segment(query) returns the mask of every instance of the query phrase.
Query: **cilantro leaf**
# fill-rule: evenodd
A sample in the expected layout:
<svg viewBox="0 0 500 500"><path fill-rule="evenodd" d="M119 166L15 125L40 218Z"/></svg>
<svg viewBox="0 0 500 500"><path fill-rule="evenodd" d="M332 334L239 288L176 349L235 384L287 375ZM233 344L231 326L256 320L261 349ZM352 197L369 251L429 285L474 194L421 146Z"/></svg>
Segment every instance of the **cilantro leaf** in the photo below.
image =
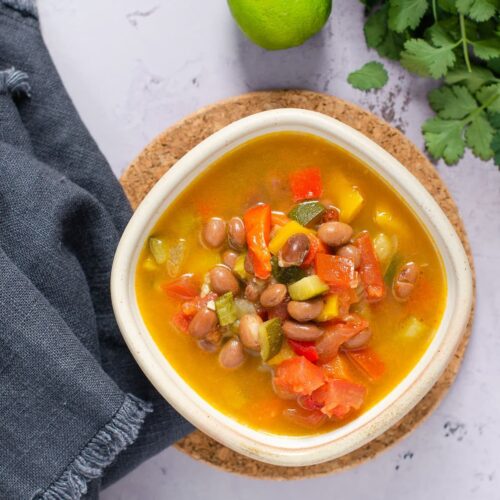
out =
<svg viewBox="0 0 500 500"><path fill-rule="evenodd" d="M460 119L465 117L477 108L478 104L467 88L463 86L456 85L451 87L447 86L442 86L431 91L428 96L431 107L437 113L439 117L446 119Z"/></svg>
<svg viewBox="0 0 500 500"><path fill-rule="evenodd" d="M493 151L494 155L494 161L496 165L500 167L500 130L497 130L494 135L491 143L491 147Z"/></svg>
<svg viewBox="0 0 500 500"><path fill-rule="evenodd" d="M491 112L500 113L500 84L496 84L488 85L483 87L477 92L476 96L481 103L481 104L485 105L487 109Z"/></svg>
<svg viewBox="0 0 500 500"><path fill-rule="evenodd" d="M364 31L366 43L368 47L375 48L381 44L385 37L387 33L387 8L383 7L377 11L372 14L368 17L364 26Z"/></svg>
<svg viewBox="0 0 500 500"><path fill-rule="evenodd" d="M476 42L472 42L473 47L475 55L479 58L484 60L488 60L500 57L500 38L492 38L490 39L481 40Z"/></svg>
<svg viewBox="0 0 500 500"><path fill-rule="evenodd" d="M381 57L385 57L389 59L398 60L400 57L404 47L405 40L404 36L395 32L391 30L388 30L386 36L382 42L376 49L378 53Z"/></svg>
<svg viewBox="0 0 500 500"><path fill-rule="evenodd" d="M438 4L440 8L446 12L453 14L457 14L457 9L455 4L455 0L438 0Z"/></svg>
<svg viewBox="0 0 500 500"><path fill-rule="evenodd" d="M373 61L368 63L367 63L358 70L350 73L347 79L350 84L355 88L362 90L380 89L388 82L388 75L386 70L380 62Z"/></svg>
<svg viewBox="0 0 500 500"><path fill-rule="evenodd" d="M421 76L431 76L436 79L438 79L445 75L448 69L454 65L456 58L453 50L455 45L448 45L438 48L434 47L422 39L409 39L404 46L405 50L401 53L401 64L407 69Z"/></svg>
<svg viewBox="0 0 500 500"><path fill-rule="evenodd" d="M483 85L496 80L496 79L492 72L486 68L484 68L477 66L473 66L471 71L469 72L466 67L459 67L448 72L445 78L445 82L450 85L460 83L465 84L470 91L474 93Z"/></svg>
<svg viewBox="0 0 500 500"><path fill-rule="evenodd" d="M498 4L497 0L457 0L456 3L457 10L462 14L467 15L476 21L480 22L485 21L489 19L495 15Z"/></svg>
<svg viewBox="0 0 500 500"><path fill-rule="evenodd" d="M427 35L431 40L433 45L437 47L441 47L453 44L455 41L453 37L457 35L449 24L451 24L450 23L442 23L436 23L431 26L427 31ZM455 27L459 24L455 22Z"/></svg>
<svg viewBox="0 0 500 500"><path fill-rule="evenodd" d="M426 121L422 127L426 144L428 150L434 158L443 158L448 165L454 164L464 155L465 145L463 138L463 122L459 120L444 120L438 117L434 117Z"/></svg>
<svg viewBox="0 0 500 500"><path fill-rule="evenodd" d="M409 28L414 29L419 25L422 18L428 9L429 5L427 0L390 0L389 5L389 16L388 23L390 29L400 33Z"/></svg>
<svg viewBox="0 0 500 500"><path fill-rule="evenodd" d="M491 124L494 128L499 130L500 132L500 113L489 113L488 117Z"/></svg>
<svg viewBox="0 0 500 500"><path fill-rule="evenodd" d="M492 158L493 152L491 146L494 130L490 123L487 119L485 113L482 112L476 116L467 128L465 134L466 145L473 151L474 155L486 161Z"/></svg>

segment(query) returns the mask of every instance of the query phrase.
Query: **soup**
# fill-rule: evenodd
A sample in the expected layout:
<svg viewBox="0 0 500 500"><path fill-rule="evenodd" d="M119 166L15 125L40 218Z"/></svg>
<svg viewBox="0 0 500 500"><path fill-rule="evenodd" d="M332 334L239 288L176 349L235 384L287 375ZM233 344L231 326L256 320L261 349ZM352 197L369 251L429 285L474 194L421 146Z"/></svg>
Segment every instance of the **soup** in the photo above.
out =
<svg viewBox="0 0 500 500"><path fill-rule="evenodd" d="M409 373L426 350L440 322L446 302L446 282L441 259L429 235L403 199L388 184L353 155L321 138L301 132L278 132L254 138L218 159L177 196L156 224L142 250L136 270L136 294L141 315L154 340L170 364L197 393L219 411L252 428L281 435L307 435L329 431L352 420L381 400Z"/></svg>

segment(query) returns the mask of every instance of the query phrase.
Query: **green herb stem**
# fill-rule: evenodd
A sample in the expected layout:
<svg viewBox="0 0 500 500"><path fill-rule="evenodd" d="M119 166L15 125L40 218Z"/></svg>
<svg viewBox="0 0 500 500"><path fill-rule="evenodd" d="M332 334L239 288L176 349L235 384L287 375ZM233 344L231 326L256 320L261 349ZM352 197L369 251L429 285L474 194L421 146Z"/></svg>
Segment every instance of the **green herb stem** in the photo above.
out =
<svg viewBox="0 0 500 500"><path fill-rule="evenodd" d="M469 73L470 72L473 71L472 70L469 57L468 45L468 41L467 36L465 25L465 20L463 14L460 14L459 16L461 35L461 41L463 46L463 50L465 62Z"/></svg>
<svg viewBox="0 0 500 500"><path fill-rule="evenodd" d="M463 125L464 126L465 126L472 122L478 114L480 114L483 110L487 108L497 100L500 96L500 94L495 94L497 95L494 95L479 107L473 111L465 118L461 121Z"/></svg>
<svg viewBox="0 0 500 500"><path fill-rule="evenodd" d="M436 23L438 22L438 18L437 9L436 0L432 0L432 9L434 21Z"/></svg>

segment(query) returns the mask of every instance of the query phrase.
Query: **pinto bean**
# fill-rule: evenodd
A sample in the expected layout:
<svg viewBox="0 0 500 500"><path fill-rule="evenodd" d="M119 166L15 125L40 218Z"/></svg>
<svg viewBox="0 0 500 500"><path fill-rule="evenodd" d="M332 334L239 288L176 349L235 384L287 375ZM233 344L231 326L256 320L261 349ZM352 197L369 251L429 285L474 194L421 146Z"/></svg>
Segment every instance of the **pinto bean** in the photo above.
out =
<svg viewBox="0 0 500 500"><path fill-rule="evenodd" d="M352 236L353 230L351 226L342 222L330 221L320 225L317 233L320 240L327 245L333 247L337 247L348 243Z"/></svg>
<svg viewBox="0 0 500 500"><path fill-rule="evenodd" d="M188 330L191 336L198 339L201 339L205 337L213 330L214 330L217 324L217 316L215 312L205 307L198 311L191 321Z"/></svg>
<svg viewBox="0 0 500 500"><path fill-rule="evenodd" d="M239 217L234 217L229 220L228 226L228 239L229 245L233 248L237 250L242 250L246 245L246 235L245 226L243 220Z"/></svg>
<svg viewBox="0 0 500 500"><path fill-rule="evenodd" d="M418 277L419 267L415 262L409 262L404 264L395 278L393 282L392 292L396 300L403 302L408 300L413 290Z"/></svg>
<svg viewBox="0 0 500 500"><path fill-rule="evenodd" d="M336 251L336 255L342 257L351 259L354 263L356 269L359 267L361 259L361 253L358 247L352 244L348 244L341 247Z"/></svg>
<svg viewBox="0 0 500 500"><path fill-rule="evenodd" d="M227 341L222 348L219 354L219 362L223 368L230 369L234 369L239 367L245 360L245 354L242 343L238 340L233 338Z"/></svg>
<svg viewBox="0 0 500 500"><path fill-rule="evenodd" d="M282 329L285 335L288 338L299 341L313 341L317 339L323 335L323 330L316 325L312 323L299 323L292 321L288 320L283 323Z"/></svg>
<svg viewBox="0 0 500 500"><path fill-rule="evenodd" d="M218 294L222 294L226 293L230 291L234 294L237 294L239 290L239 286L238 282L236 278L233 274L230 269L225 266L221 265L216 265L209 273L209 277L211 289Z"/></svg>
<svg viewBox="0 0 500 500"><path fill-rule="evenodd" d="M287 287L282 284L271 284L261 293L260 298L260 302L263 307L270 308L275 307L282 303L285 300L287 292Z"/></svg>
<svg viewBox="0 0 500 500"><path fill-rule="evenodd" d="M358 349L364 346L371 339L372 335L370 328L366 328L342 344L342 348L349 350L353 350Z"/></svg>
<svg viewBox="0 0 500 500"><path fill-rule="evenodd" d="M222 258L222 260L225 265L231 269L233 269L237 258L238 258L238 253L235 252L231 250L227 250L223 253Z"/></svg>
<svg viewBox="0 0 500 500"><path fill-rule="evenodd" d="M304 234L298 233L289 237L282 248L279 253L279 259L281 267L297 266L301 265L309 251L310 245L310 239Z"/></svg>
<svg viewBox="0 0 500 500"><path fill-rule="evenodd" d="M226 224L224 220L220 218L216 217L212 217L205 225L202 232L202 237L205 244L210 248L216 248L220 247L223 243L225 239L226 235Z"/></svg>
<svg viewBox="0 0 500 500"><path fill-rule="evenodd" d="M260 296L261 290L261 289L257 284L257 283L251 281L247 285L245 289L244 295L246 299L252 302L257 302Z"/></svg>
<svg viewBox="0 0 500 500"><path fill-rule="evenodd" d="M259 326L263 322L260 316L256 314L246 314L241 317L239 325L239 335L240 339L244 346L248 348L256 351L260 350L259 333Z"/></svg>
<svg viewBox="0 0 500 500"><path fill-rule="evenodd" d="M288 313L291 317L297 321L302 322L307 322L315 319L322 311L324 306L324 302L320 299L316 300L308 301L290 301L287 306Z"/></svg>

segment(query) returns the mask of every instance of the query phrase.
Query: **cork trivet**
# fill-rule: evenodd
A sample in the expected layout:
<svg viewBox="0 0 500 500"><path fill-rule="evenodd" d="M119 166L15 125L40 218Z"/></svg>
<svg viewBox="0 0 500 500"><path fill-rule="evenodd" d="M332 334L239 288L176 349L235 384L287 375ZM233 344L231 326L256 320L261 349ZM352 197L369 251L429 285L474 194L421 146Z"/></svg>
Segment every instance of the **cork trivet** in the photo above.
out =
<svg viewBox="0 0 500 500"><path fill-rule="evenodd" d="M466 234L456 206L447 189L433 166L422 152L399 131L369 112L355 105L332 96L303 90L278 90L251 93L225 100L202 109L175 124L162 133L145 148L122 175L121 182L134 209L160 177L182 156L201 141L231 122L258 112L278 108L302 108L320 112L338 119L361 132L381 146L394 156L419 179L440 205L454 226L463 243L472 266L472 258ZM471 332L473 312L458 349L443 375L419 404L394 426L372 442L340 458L314 466L290 468L270 465L247 458L223 446L199 431L195 431L177 443L176 447L194 458L230 472L263 479L283 480L305 478L333 473L354 466L374 457L409 433L428 416L443 398L457 375Z"/></svg>

